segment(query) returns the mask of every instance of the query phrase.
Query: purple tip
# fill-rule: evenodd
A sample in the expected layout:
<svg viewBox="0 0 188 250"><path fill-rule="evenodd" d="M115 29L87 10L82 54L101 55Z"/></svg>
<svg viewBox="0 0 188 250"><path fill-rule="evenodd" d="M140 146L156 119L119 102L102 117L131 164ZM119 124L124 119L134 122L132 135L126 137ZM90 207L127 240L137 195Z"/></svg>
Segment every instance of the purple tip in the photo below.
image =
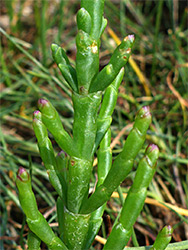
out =
<svg viewBox="0 0 188 250"><path fill-rule="evenodd" d="M144 112L144 114L142 115L147 116L151 116L150 110L149 106L143 106L142 109Z"/></svg>
<svg viewBox="0 0 188 250"><path fill-rule="evenodd" d="M159 149L157 145L153 144L149 144L146 150L148 153L154 151L154 150L158 150Z"/></svg>
<svg viewBox="0 0 188 250"><path fill-rule="evenodd" d="M171 236L173 232L173 228L169 225L168 224L167 229L168 231L170 236Z"/></svg>
<svg viewBox="0 0 188 250"><path fill-rule="evenodd" d="M143 106L142 108L145 112L149 112L150 110L149 111L149 106Z"/></svg>
<svg viewBox="0 0 188 250"><path fill-rule="evenodd" d="M37 110L33 112L33 118L35 118L41 114L39 110Z"/></svg>
<svg viewBox="0 0 188 250"><path fill-rule="evenodd" d="M33 117L33 121L40 120L41 120L41 116L42 118L41 113L41 112L37 110L35 112L34 110Z"/></svg>
<svg viewBox="0 0 188 250"><path fill-rule="evenodd" d="M67 154L65 151L61 150L58 154L58 156L64 155L66 158Z"/></svg>
<svg viewBox="0 0 188 250"><path fill-rule="evenodd" d="M165 226L162 230L166 232L165 233L166 235L164 236L168 237L172 237L173 229L170 225Z"/></svg>
<svg viewBox="0 0 188 250"><path fill-rule="evenodd" d="M149 106L143 106L142 109L144 112L144 116L151 116L150 110Z"/></svg>
<svg viewBox="0 0 188 250"><path fill-rule="evenodd" d="M34 111L33 115L37 115L41 112L39 110L35 110L37 111Z"/></svg>
<svg viewBox="0 0 188 250"><path fill-rule="evenodd" d="M43 99L39 99L38 102L38 104L43 106L47 104L49 102L47 100Z"/></svg>
<svg viewBox="0 0 188 250"><path fill-rule="evenodd" d="M138 112L138 114L137 112L138 117L143 118L147 117L151 117L151 115L150 111L149 106L143 106Z"/></svg>
<svg viewBox="0 0 188 250"><path fill-rule="evenodd" d="M18 170L18 175L22 175L25 171L26 173L26 169L22 167L21 166Z"/></svg>
<svg viewBox="0 0 188 250"><path fill-rule="evenodd" d="M133 35L128 35L128 39L133 43L135 39L135 36Z"/></svg>
<svg viewBox="0 0 188 250"><path fill-rule="evenodd" d="M29 175L25 168L21 167L18 169L17 176L17 178L23 182L30 180L29 179Z"/></svg>

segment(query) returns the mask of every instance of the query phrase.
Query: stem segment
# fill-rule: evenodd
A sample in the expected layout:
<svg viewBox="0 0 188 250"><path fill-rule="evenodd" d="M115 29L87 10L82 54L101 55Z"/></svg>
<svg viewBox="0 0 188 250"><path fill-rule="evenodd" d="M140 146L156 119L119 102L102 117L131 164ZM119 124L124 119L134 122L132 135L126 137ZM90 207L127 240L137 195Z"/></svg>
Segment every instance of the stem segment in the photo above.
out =
<svg viewBox="0 0 188 250"><path fill-rule="evenodd" d="M20 167L17 174L16 184L18 188L19 192L19 199L23 210L26 215L26 219L29 227L32 232L36 235L52 250L68 250L66 246L63 243L54 233L43 216L38 210L38 209L35 197L31 187L31 180L29 174L24 168Z"/></svg>
<svg viewBox="0 0 188 250"><path fill-rule="evenodd" d="M120 184L126 177L131 170L132 169L134 160L142 146L145 140L147 130L151 122L151 115L149 111L149 107L143 107L138 113L133 128L130 133L126 141L122 152L118 155L113 164L103 184L99 186L91 197L82 205L81 209L81 213L88 213L92 212L99 207L105 203L110 197L112 193Z"/></svg>
<svg viewBox="0 0 188 250"><path fill-rule="evenodd" d="M104 250L108 250L112 249L121 250L125 247L128 242L132 233L132 228L135 222L143 207L144 203L147 193L147 189L152 179L156 169L156 163L158 158L159 152L157 145L149 145L146 150L145 155L139 163L134 182L129 191L121 212L119 222L114 226L110 235L103 249Z"/></svg>

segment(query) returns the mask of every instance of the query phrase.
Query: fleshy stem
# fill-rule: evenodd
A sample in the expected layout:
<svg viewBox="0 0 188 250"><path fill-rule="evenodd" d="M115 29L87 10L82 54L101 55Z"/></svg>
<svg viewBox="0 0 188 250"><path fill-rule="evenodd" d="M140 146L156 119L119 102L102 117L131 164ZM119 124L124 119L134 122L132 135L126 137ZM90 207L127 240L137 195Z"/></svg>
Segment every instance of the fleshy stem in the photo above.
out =
<svg viewBox="0 0 188 250"><path fill-rule="evenodd" d="M98 91L103 91L107 87L110 85L117 75L122 67L124 67L128 60L130 56L132 47L134 43L135 37L134 39L134 35L128 35L128 36L124 38L122 42L116 49L112 55L110 60L107 66L104 67L98 74L94 80L91 84L89 91L90 93Z"/></svg>
<svg viewBox="0 0 188 250"><path fill-rule="evenodd" d="M29 177L22 191L21 188L23 186L22 171L26 176L25 171L19 170L17 181L20 196L20 200L27 217L28 224L32 231L43 241L47 244L50 249L66 249L77 250L88 249L100 226L105 205L111 194L125 178L132 168L134 160L144 142L147 130L151 121L151 116L147 107L142 108L137 115L133 129L127 139L122 152L115 160L112 167L112 156L110 147L111 133L109 128L112 120L111 116L116 104L118 92L118 88L122 80L124 73L123 67L128 61L134 41L134 35L129 35L124 38L122 42L113 53L108 64L99 73L99 58L100 38L107 24L107 20L103 16L104 0L81 0L81 8L77 14L77 19L78 33L76 39L77 52L75 69L71 64L64 50L56 44L51 45L52 55L62 74L72 91L72 99L74 111L74 119L72 137L67 133L62 124L59 116L56 110L48 100L40 99L38 105L41 112L35 111L34 115L33 126L37 139L41 157L48 172L50 181L59 195L57 202L57 211L60 236L64 243L57 237L52 232L43 216L38 211L32 190ZM98 148L98 184L95 192L88 200L88 193L94 155ZM51 142L49 139L47 130L52 134L55 140L64 152L55 157ZM30 195L30 201L26 204L24 193L28 188ZM103 91L105 92L102 103L101 103ZM34 209L29 209L30 204Z"/></svg>
<svg viewBox="0 0 188 250"><path fill-rule="evenodd" d="M149 107L145 106L138 112L133 128L128 136L124 145L123 150L117 157L114 162L106 178L105 179L103 184L98 187L94 193L82 206L80 212L83 213L88 213L92 212L105 203L110 197L112 193L120 184L126 177L131 170L132 169L134 160L142 146L145 140L147 130L151 122L151 115L149 111Z"/></svg>
<svg viewBox="0 0 188 250"><path fill-rule="evenodd" d="M47 130L45 126L42 122L42 115L39 111L35 111L33 115L33 126L35 134L37 138L40 154L46 169L51 183L57 192L60 197L64 199L65 202L66 200L66 183L64 177L59 174L53 149L50 139L48 138L48 134Z"/></svg>
<svg viewBox="0 0 188 250"><path fill-rule="evenodd" d="M146 150L145 155L139 163L139 164L133 184L130 189L128 193L127 197L125 201L120 215L119 222L114 226L110 235L103 249L104 250L112 250L110 249L122 250L129 240L131 236L132 232L132 228L135 222L143 207L144 203L147 193L147 189L151 181L156 170L156 163L158 158L159 152L158 148L155 144L150 144Z"/></svg>
<svg viewBox="0 0 188 250"><path fill-rule="evenodd" d="M40 246L41 242L41 240L31 231L29 231L27 239L28 249L26 250L41 250Z"/></svg>
<svg viewBox="0 0 188 250"><path fill-rule="evenodd" d="M72 138L70 136L65 130L63 127L62 123L58 114L56 110L51 103L47 100L43 99L39 99L38 104L39 110L41 111L42 115L42 121L46 127L50 132L53 136L56 141L63 151L64 150L67 154L72 155L74 155L74 151L75 147L74 147Z"/></svg>
<svg viewBox="0 0 188 250"><path fill-rule="evenodd" d="M122 68L114 80L106 90L104 94L103 99L98 117L97 118L97 130L96 134L95 143L93 150L93 152L95 152L99 145L106 132L110 126L111 124L112 118L112 114L116 105L118 94L118 89L123 79L124 73L124 68Z"/></svg>
<svg viewBox="0 0 188 250"><path fill-rule="evenodd" d="M104 181L111 167L112 163L112 151L110 147L111 139L111 131L109 128L105 135L100 144L100 147L97 153L98 163L98 179L97 186L100 186ZM102 217L104 210L106 206L106 203L105 203L91 214L90 222L89 227L86 243L85 249L88 249L89 247L92 243L99 230L102 223Z"/></svg>
<svg viewBox="0 0 188 250"><path fill-rule="evenodd" d="M19 198L21 205L22 208L26 216L27 223L31 231L38 237L52 250L68 250L66 246L63 243L54 233L43 216L38 210L38 209L35 197L31 187L31 180L28 172L22 167L20 167L17 174L16 183L19 193Z"/></svg>
<svg viewBox="0 0 188 250"><path fill-rule="evenodd" d="M150 249L151 250L165 250L169 243L170 243L172 236L173 229L172 228L169 224L168 226L166 226L159 232L153 245Z"/></svg>

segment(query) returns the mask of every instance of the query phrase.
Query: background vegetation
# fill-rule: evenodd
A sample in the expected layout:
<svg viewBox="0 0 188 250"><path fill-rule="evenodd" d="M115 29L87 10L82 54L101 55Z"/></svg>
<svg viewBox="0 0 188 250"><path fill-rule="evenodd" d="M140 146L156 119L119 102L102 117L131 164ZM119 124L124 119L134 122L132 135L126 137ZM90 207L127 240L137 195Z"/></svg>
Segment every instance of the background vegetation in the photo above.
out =
<svg viewBox="0 0 188 250"><path fill-rule="evenodd" d="M188 239L187 209L188 203L188 117L187 112L188 108L187 39L188 34L186 1L167 0L149 1L141 1L122 0L118 1L106 0L105 7L105 16L108 20L108 26L102 37L100 68L104 67L107 63L110 55L119 41L128 34L136 34L136 40L131 61L125 68L125 77L119 91L118 103L114 113L112 127L112 145L114 156L119 152L126 137L131 128L136 112L144 105L150 105L153 117L153 121L147 136L147 143L155 142L160 147L160 158L158 162L158 170L150 186L145 206L135 225L136 237L129 242L129 246L137 245L137 240L140 246L152 244L159 230L166 224L170 224L174 229L172 242ZM68 53L73 65L76 55L75 36L77 31L75 14L79 8L79 1L71 0L67 1L55 0L51 1L11 0L3 0L1 4L1 15L0 20L1 30L1 51L0 55L1 65L1 113L1 128L0 132L1 148L1 180L0 185L1 191L0 202L1 210L0 249L25 249L28 229L25 223L25 218L20 208L15 183L15 178L19 165L29 168L32 173L32 184L40 210L45 216L52 227L56 228L55 203L56 194L50 185L47 176L40 159L35 137L31 124L33 111L37 109L37 100L42 97L49 99L60 113L62 121L68 131L71 132L73 112L70 100L71 94L65 81L56 67L52 59L50 48L51 43L55 42L62 46ZM121 208L121 201L115 192L113 197L108 203L104 216L104 222L99 233L101 237L106 238L111 230L113 223ZM134 170L123 183L121 187L122 192L126 193L132 182L135 173ZM98 238L93 245L93 249L102 249L102 239ZM95 184L95 165L91 182L91 191ZM139 155L135 164L135 170L144 150ZM55 149L59 151L58 147L52 139Z"/></svg>

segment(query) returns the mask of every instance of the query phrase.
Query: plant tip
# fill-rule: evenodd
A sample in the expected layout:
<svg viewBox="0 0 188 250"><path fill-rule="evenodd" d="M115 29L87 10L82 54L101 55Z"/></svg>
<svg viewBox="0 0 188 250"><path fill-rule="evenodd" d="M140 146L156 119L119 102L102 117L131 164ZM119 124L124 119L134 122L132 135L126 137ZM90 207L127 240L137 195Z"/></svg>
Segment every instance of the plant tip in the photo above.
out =
<svg viewBox="0 0 188 250"><path fill-rule="evenodd" d="M67 155L67 153L63 150L61 150L58 154L58 156L61 156L62 155L66 157Z"/></svg>
<svg viewBox="0 0 188 250"><path fill-rule="evenodd" d="M40 118L41 118L41 112L38 110L37 110L33 112L33 119Z"/></svg>
<svg viewBox="0 0 188 250"><path fill-rule="evenodd" d="M151 115L150 111L149 106L144 106L138 111L137 116L138 117L140 118L151 117Z"/></svg>
<svg viewBox="0 0 188 250"><path fill-rule="evenodd" d="M51 47L52 51L56 51L59 47L57 44L53 43L52 43Z"/></svg>
<svg viewBox="0 0 188 250"><path fill-rule="evenodd" d="M127 42L129 40L132 44L134 42L135 38L135 36L133 35L129 35L124 38L124 42Z"/></svg>
<svg viewBox="0 0 188 250"><path fill-rule="evenodd" d="M21 167L18 169L17 176L17 178L23 182L25 182L29 180L29 175L25 168Z"/></svg>
<svg viewBox="0 0 188 250"><path fill-rule="evenodd" d="M150 110L149 106L143 106L142 109L144 112L144 114L142 115L147 116L151 116Z"/></svg>
<svg viewBox="0 0 188 250"><path fill-rule="evenodd" d="M142 108L145 112L149 112L150 111L149 106L143 106Z"/></svg>
<svg viewBox="0 0 188 250"><path fill-rule="evenodd" d="M171 230L171 226L169 225L167 226L168 230Z"/></svg>
<svg viewBox="0 0 188 250"><path fill-rule="evenodd" d="M157 145L153 144L149 144L146 150L148 153L154 151L155 150L159 150Z"/></svg>
<svg viewBox="0 0 188 250"><path fill-rule="evenodd" d="M38 104L41 106L43 106L47 104L49 102L46 100L41 98L41 99L38 100Z"/></svg>
<svg viewBox="0 0 188 250"><path fill-rule="evenodd" d="M134 42L135 38L136 37L132 34L133 35L128 35L128 38L131 42L132 44Z"/></svg>
<svg viewBox="0 0 188 250"><path fill-rule="evenodd" d="M39 110L35 110L37 111L34 111L33 115L37 115L41 112Z"/></svg>
<svg viewBox="0 0 188 250"><path fill-rule="evenodd" d="M169 225L168 224L167 229L169 234L172 234L173 230L171 226Z"/></svg>

